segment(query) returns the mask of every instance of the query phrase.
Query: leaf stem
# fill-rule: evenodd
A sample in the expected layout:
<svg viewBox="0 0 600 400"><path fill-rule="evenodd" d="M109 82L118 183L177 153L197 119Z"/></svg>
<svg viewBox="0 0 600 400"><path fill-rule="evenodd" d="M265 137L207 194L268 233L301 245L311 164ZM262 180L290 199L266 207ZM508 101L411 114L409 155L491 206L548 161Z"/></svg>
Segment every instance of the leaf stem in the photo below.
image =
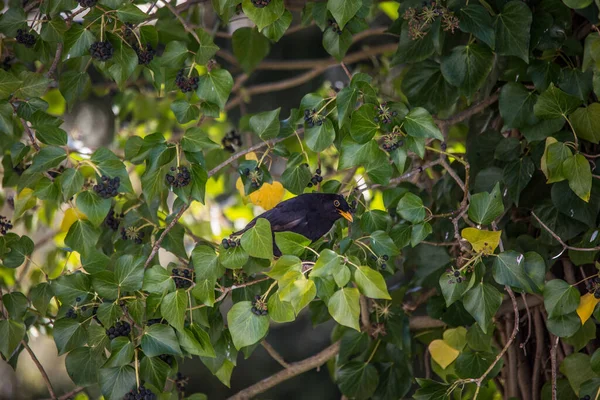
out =
<svg viewBox="0 0 600 400"><path fill-rule="evenodd" d="M380 338L376 343L376 344L373 350L368 359L365 363L366 364L367 364L371 361L375 354L381 342Z"/></svg>

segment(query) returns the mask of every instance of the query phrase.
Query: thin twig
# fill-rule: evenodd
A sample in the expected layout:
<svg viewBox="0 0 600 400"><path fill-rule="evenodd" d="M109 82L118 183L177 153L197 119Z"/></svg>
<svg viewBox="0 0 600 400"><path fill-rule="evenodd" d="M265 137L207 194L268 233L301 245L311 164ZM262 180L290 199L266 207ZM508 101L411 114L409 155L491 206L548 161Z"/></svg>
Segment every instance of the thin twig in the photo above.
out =
<svg viewBox="0 0 600 400"><path fill-rule="evenodd" d="M576 247L568 245L554 232L545 224L539 218L532 210L531 214L538 223L556 240L563 246L563 249L578 251L600 251L600 246L593 247L587 248Z"/></svg>
<svg viewBox="0 0 600 400"><path fill-rule="evenodd" d="M552 345L551 354L551 367L552 377L551 388L552 400L557 400L557 349L559 342L560 337L556 336L554 340L554 344Z"/></svg>
<svg viewBox="0 0 600 400"><path fill-rule="evenodd" d="M197 43L201 44L201 42L197 34L187 23L181 16L177 10L167 1L165 0L161 0L165 6L169 9L180 22L188 33L192 34L192 36L196 39Z"/></svg>
<svg viewBox="0 0 600 400"><path fill-rule="evenodd" d="M539 386L541 371L542 354L544 350L545 336L544 338L543 324L542 317L540 311L536 308L534 312L534 326L536 345L534 364L532 374L532 384L533 400L540 400L540 390Z"/></svg>
<svg viewBox="0 0 600 400"><path fill-rule="evenodd" d="M444 125L451 126L463 121L471 116L476 114L482 111L486 108L498 101L499 93L495 93L465 110L454 115L446 119L439 120L437 119L435 120L438 126Z"/></svg>
<svg viewBox="0 0 600 400"><path fill-rule="evenodd" d="M32 129L28 126L26 121L25 120L21 118L21 122L23 126L24 129L29 137L30 140L34 149L38 152L40 151L40 147L38 143L37 142L35 135Z"/></svg>
<svg viewBox="0 0 600 400"><path fill-rule="evenodd" d="M527 355L527 353L526 346L531 336L532 328L532 319L530 310L528 306L526 297L525 293L521 293L521 296L525 305L526 313L527 311L528 325L528 331L527 335L525 339L521 344L520 342L520 348L523 349L525 355Z"/></svg>
<svg viewBox="0 0 600 400"><path fill-rule="evenodd" d="M228 399L230 400L238 400L249 399L281 383L298 375L320 366L336 355L339 351L340 345L338 341L317 354L306 359L289 365L289 367L279 372L264 379L253 385L242 390Z"/></svg>
<svg viewBox="0 0 600 400"><path fill-rule="evenodd" d="M156 241L153 246L151 251L144 265L146 269L156 255L159 249L162 242L167 235L170 231L178 222L181 217L185 212L188 209L189 205L183 205L180 210L169 224L164 230L160 236Z"/></svg>
<svg viewBox="0 0 600 400"><path fill-rule="evenodd" d="M364 295L360 295L359 301L360 303L360 313L361 323L363 327L363 329L367 334L371 335L372 330L371 329L371 324L370 320L369 309L367 301L367 299Z"/></svg>
<svg viewBox="0 0 600 400"><path fill-rule="evenodd" d="M26 349L30 356L32 360L38 369L45 383L49 393L51 397L51 399L56 400L57 398L52 385L47 374L45 370L39 361L37 357L31 349L28 344L25 340L21 340L21 345Z"/></svg>
<svg viewBox="0 0 600 400"><path fill-rule="evenodd" d="M285 368L289 368L290 366L278 352L265 340L264 339L261 343L261 344L265 349L269 355L283 367Z"/></svg>

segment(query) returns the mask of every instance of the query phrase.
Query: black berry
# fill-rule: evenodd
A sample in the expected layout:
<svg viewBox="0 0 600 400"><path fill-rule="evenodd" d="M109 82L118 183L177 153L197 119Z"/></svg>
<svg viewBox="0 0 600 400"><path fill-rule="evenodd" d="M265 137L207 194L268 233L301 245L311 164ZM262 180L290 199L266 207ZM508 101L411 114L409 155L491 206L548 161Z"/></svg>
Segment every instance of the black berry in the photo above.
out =
<svg viewBox="0 0 600 400"><path fill-rule="evenodd" d="M77 318L77 314L75 310L72 308L70 308L67 312L65 316L66 318L70 318L75 319Z"/></svg>
<svg viewBox="0 0 600 400"><path fill-rule="evenodd" d="M268 315L267 306L266 302L262 300L260 295L255 295L255 299L252 303L252 305L251 312L258 316L264 316Z"/></svg>
<svg viewBox="0 0 600 400"><path fill-rule="evenodd" d="M17 43L23 44L24 46L28 48L32 48L35 44L36 43L36 39L34 35L30 33L29 33L22 29L18 29L17 32L16 39Z"/></svg>
<svg viewBox="0 0 600 400"><path fill-rule="evenodd" d="M235 150L234 146L241 147L242 145L241 135L234 130L232 130L225 135L221 141L223 148L229 152L233 153L236 151Z"/></svg>
<svg viewBox="0 0 600 400"><path fill-rule="evenodd" d="M184 93L190 92L195 90L198 88L198 84L199 78L197 77L188 77L184 74L184 70L182 68L178 73L176 77L175 82L178 88Z"/></svg>
<svg viewBox="0 0 600 400"><path fill-rule="evenodd" d="M84 8L91 8L95 6L97 4L97 0L77 0L80 6Z"/></svg>
<svg viewBox="0 0 600 400"><path fill-rule="evenodd" d="M455 277L460 277L460 275L461 275L459 270L455 270L454 273L453 273Z"/></svg>
<svg viewBox="0 0 600 400"><path fill-rule="evenodd" d="M121 220L124 216L124 214L123 213L119 214L115 214L114 210L111 208L104 221L104 225L105 225L114 231L117 231L120 224Z"/></svg>
<svg viewBox="0 0 600 400"><path fill-rule="evenodd" d="M183 394L184 393L189 380L189 378L179 372L178 371L177 376L175 382L177 390L177 391Z"/></svg>
<svg viewBox="0 0 600 400"><path fill-rule="evenodd" d="M0 217L0 234L5 235L9 230L13 228L13 225L12 225L10 220L7 219L7 217L1 216Z"/></svg>
<svg viewBox="0 0 600 400"><path fill-rule="evenodd" d="M177 289L187 289L191 287L194 279L193 272L189 269L185 269L173 268L171 272L171 276L172 276L175 283Z"/></svg>
<svg viewBox="0 0 600 400"><path fill-rule="evenodd" d="M336 34L341 35L343 30L342 30L336 22L336 21L332 19L328 19L328 24L331 28L333 32L338 33Z"/></svg>
<svg viewBox="0 0 600 400"><path fill-rule="evenodd" d="M101 41L95 42L90 46L90 53L93 58L100 61L107 61L111 59L113 55L114 49L111 43L107 41Z"/></svg>
<svg viewBox="0 0 600 400"><path fill-rule="evenodd" d="M114 178L110 178L104 174L100 180L97 184L93 186L93 190L101 197L106 199L117 196L119 192L120 183L120 179L118 176Z"/></svg>
<svg viewBox="0 0 600 400"><path fill-rule="evenodd" d="M128 336L131 332L131 326L128 322L118 321L115 325L106 330L106 333L110 340L115 339L113 338L124 336L124 337Z"/></svg>
<svg viewBox="0 0 600 400"><path fill-rule="evenodd" d="M272 0L251 0L251 3L257 8L263 8L269 5L271 1Z"/></svg>
<svg viewBox="0 0 600 400"><path fill-rule="evenodd" d="M162 354L158 356L162 361L170 365L172 364L173 358L171 355L163 354Z"/></svg>
<svg viewBox="0 0 600 400"><path fill-rule="evenodd" d="M175 175L170 174L166 174L165 179L166 177L167 184L175 188L187 186L191 181L191 175L187 167L183 166L178 167L179 172Z"/></svg>
<svg viewBox="0 0 600 400"><path fill-rule="evenodd" d="M152 47L150 43L146 43L145 49L141 49L136 45L132 46L135 51L138 57L138 64L141 65L148 65L153 59L156 53L156 52Z"/></svg>
<svg viewBox="0 0 600 400"><path fill-rule="evenodd" d="M162 324L163 322L164 321L160 318L157 318L153 319L149 319L147 323L147 326L151 326L155 324Z"/></svg>
<svg viewBox="0 0 600 400"><path fill-rule="evenodd" d="M129 392L123 397L123 400L156 400L157 398L156 394L154 394L151 390L144 387L144 385L142 385L137 389L133 389Z"/></svg>

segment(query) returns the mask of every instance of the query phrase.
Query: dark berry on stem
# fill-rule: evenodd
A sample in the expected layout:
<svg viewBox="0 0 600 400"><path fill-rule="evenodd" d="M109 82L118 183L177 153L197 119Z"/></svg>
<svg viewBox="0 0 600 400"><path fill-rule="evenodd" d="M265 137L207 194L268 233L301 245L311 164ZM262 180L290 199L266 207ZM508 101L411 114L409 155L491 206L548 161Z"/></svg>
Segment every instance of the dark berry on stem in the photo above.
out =
<svg viewBox="0 0 600 400"><path fill-rule="evenodd" d="M18 29L17 32L16 39L17 43L23 44L24 46L28 48L32 48L35 44L36 43L36 39L34 35L30 33L29 33L22 29Z"/></svg>
<svg viewBox="0 0 600 400"><path fill-rule="evenodd" d="M93 58L100 61L107 61L111 59L113 55L114 49L111 43L107 41L101 41L95 42L90 46L90 53Z"/></svg>
<svg viewBox="0 0 600 400"><path fill-rule="evenodd" d="M0 217L0 234L5 235L9 230L13 228L13 225L12 225L10 220L7 219L7 217L1 216Z"/></svg>
<svg viewBox="0 0 600 400"><path fill-rule="evenodd" d="M178 73L176 77L175 82L178 88L184 93L190 92L196 90L198 86L199 77L187 77L182 68Z"/></svg>
<svg viewBox="0 0 600 400"><path fill-rule="evenodd" d="M79 5L84 8L89 8L93 7L97 4L97 0L78 0Z"/></svg>

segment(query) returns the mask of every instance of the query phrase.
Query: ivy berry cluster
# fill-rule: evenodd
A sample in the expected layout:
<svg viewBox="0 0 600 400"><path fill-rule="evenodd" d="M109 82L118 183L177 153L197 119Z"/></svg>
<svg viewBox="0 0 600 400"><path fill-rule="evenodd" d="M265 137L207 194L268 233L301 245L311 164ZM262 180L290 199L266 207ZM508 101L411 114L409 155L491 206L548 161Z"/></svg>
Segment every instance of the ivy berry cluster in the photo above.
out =
<svg viewBox="0 0 600 400"><path fill-rule="evenodd" d="M403 146L404 144L403 135L399 134L393 132L391 133L383 136L383 142L382 146L383 150L390 152L391 152Z"/></svg>
<svg viewBox="0 0 600 400"><path fill-rule="evenodd" d="M600 299L600 277L596 276L590 281L588 281L587 286L588 292L593 294L596 299Z"/></svg>
<svg viewBox="0 0 600 400"><path fill-rule="evenodd" d="M321 169L319 168L317 168L315 172L315 174L311 179L311 180L307 185L309 188L317 185L323 181L323 177L321 175Z"/></svg>
<svg viewBox="0 0 600 400"><path fill-rule="evenodd" d="M35 44L36 43L36 39L34 35L30 33L29 33L22 29L18 29L17 32L16 39L17 43L23 44L24 46L28 48L32 48Z"/></svg>
<svg viewBox="0 0 600 400"><path fill-rule="evenodd" d="M385 270L387 267L387 261L389 261L389 256L385 254L383 256L379 257L378 257L374 255L371 256L371 259L377 262L381 269Z"/></svg>
<svg viewBox="0 0 600 400"><path fill-rule="evenodd" d="M113 45L108 41L99 41L91 44L90 49L90 53L93 58L99 61L107 61L111 59L113 55L114 51Z"/></svg>
<svg viewBox="0 0 600 400"><path fill-rule="evenodd" d="M137 389L133 389L124 396L123 400L156 400L157 396L151 390L147 388L143 384Z"/></svg>
<svg viewBox="0 0 600 400"><path fill-rule="evenodd" d="M446 271L449 278L448 283L451 284L458 283L462 283L465 279L462 275L461 271L459 270L447 269Z"/></svg>
<svg viewBox="0 0 600 400"><path fill-rule="evenodd" d="M65 316L67 318L76 319L77 317L77 313L72 306L66 313Z"/></svg>
<svg viewBox="0 0 600 400"><path fill-rule="evenodd" d="M223 148L227 151L234 154L235 150L234 145L238 147L242 146L242 143L241 136L236 130L232 130L225 135L221 141Z"/></svg>
<svg viewBox="0 0 600 400"><path fill-rule="evenodd" d="M106 217L105 216L104 224L112 230L117 231L121 221L124 217L125 215L124 213L116 214L113 208L111 208L108 213Z"/></svg>
<svg viewBox="0 0 600 400"><path fill-rule="evenodd" d="M251 3L257 8L263 8L269 5L271 1L272 0L251 0Z"/></svg>
<svg viewBox="0 0 600 400"><path fill-rule="evenodd" d="M115 325L111 327L106 330L106 334L109 338L111 340L121 336L126 337L131 333L131 325L127 322L122 321L118 321Z"/></svg>
<svg viewBox="0 0 600 400"><path fill-rule="evenodd" d="M101 178L100 182L93 186L93 190L101 197L105 199L111 198L117 196L119 192L118 191L120 184L120 177L111 178L105 175L104 174Z"/></svg>
<svg viewBox="0 0 600 400"><path fill-rule="evenodd" d="M140 48L139 46L135 45L132 46L138 57L138 64L141 65L148 65L153 59L156 54L156 51L155 51L150 43L146 43L145 48Z"/></svg>
<svg viewBox="0 0 600 400"><path fill-rule="evenodd" d="M397 112L395 111L390 111L390 109L387 104L387 102L385 102L377 106L374 107L378 114L379 115L374 118L374 122L384 122L382 123L387 124L391 123L393 117L397 116Z"/></svg>
<svg viewBox="0 0 600 400"><path fill-rule="evenodd" d="M249 168L245 168L243 172L245 176L249 178L251 182L251 187L256 189L260 187L262 183L263 177L259 167L257 166L252 172Z"/></svg>
<svg viewBox="0 0 600 400"><path fill-rule="evenodd" d="M240 245L240 239L223 238L222 243L222 244L225 249L234 248Z"/></svg>
<svg viewBox="0 0 600 400"><path fill-rule="evenodd" d="M178 392L179 392L183 394L184 393L186 388L189 381L189 377L185 376L181 372L177 372L175 383Z"/></svg>
<svg viewBox="0 0 600 400"><path fill-rule="evenodd" d="M341 35L343 31L339 26L336 21L332 19L328 19L328 24L331 28L333 32L339 35Z"/></svg>
<svg viewBox="0 0 600 400"><path fill-rule="evenodd" d="M255 299L252 303L252 307L251 309L252 313L253 313L258 316L264 316L268 315L267 303L262 300L260 295L255 295Z"/></svg>
<svg viewBox="0 0 600 400"><path fill-rule="evenodd" d="M129 227L125 228L121 228L121 238L125 241L130 240L134 241L135 244L142 244L144 236L145 236L144 232L140 231L134 227Z"/></svg>
<svg viewBox="0 0 600 400"><path fill-rule="evenodd" d="M172 276L175 283L177 289L187 289L192 286L193 278L193 272L187 268L182 270L178 268L173 268L171 272L172 272L171 276Z"/></svg>
<svg viewBox="0 0 600 400"><path fill-rule="evenodd" d="M97 3L97 0L77 0L79 4L82 8L90 8L94 7Z"/></svg>
<svg viewBox="0 0 600 400"><path fill-rule="evenodd" d="M4 216L0 216L0 234L5 235L6 235L7 232L13 228L13 226L10 219L9 221L8 218Z"/></svg>
<svg viewBox="0 0 600 400"><path fill-rule="evenodd" d="M171 174L166 174L166 180L169 185L175 188L184 187L188 185L191 181L191 175L187 167L183 166L176 167L171 167L171 172L177 172L175 175Z"/></svg>
<svg viewBox="0 0 600 400"><path fill-rule="evenodd" d="M408 21L409 35L412 40L416 40L421 39L426 36L431 26L436 18L441 18L444 31L450 31L452 34L459 26L459 21L453 12L444 6L439 5L435 2L433 2L428 7L425 2L422 8L418 9L414 8L410 8L405 11L403 18Z"/></svg>
<svg viewBox="0 0 600 400"><path fill-rule="evenodd" d="M308 109L305 109L304 114L304 120L308 128L313 128L315 125L320 126L323 124L323 119L319 114L316 109L313 108L312 110Z"/></svg>
<svg viewBox="0 0 600 400"><path fill-rule="evenodd" d="M199 77L195 76L196 77L187 77L185 74L183 69L178 71L175 81L176 86L184 93L195 91L198 87Z"/></svg>

